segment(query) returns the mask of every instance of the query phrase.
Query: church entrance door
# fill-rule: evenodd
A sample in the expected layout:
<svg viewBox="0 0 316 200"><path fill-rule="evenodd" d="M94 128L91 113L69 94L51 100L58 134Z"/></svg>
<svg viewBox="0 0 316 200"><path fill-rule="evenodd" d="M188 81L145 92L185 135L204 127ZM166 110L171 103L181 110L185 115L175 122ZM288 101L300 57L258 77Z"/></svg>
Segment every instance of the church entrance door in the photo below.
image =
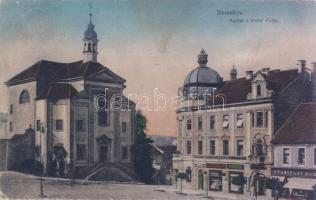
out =
<svg viewBox="0 0 316 200"><path fill-rule="evenodd" d="M100 157L100 162L105 162L109 160L108 153L108 146L106 145L102 145L101 144L99 153Z"/></svg>

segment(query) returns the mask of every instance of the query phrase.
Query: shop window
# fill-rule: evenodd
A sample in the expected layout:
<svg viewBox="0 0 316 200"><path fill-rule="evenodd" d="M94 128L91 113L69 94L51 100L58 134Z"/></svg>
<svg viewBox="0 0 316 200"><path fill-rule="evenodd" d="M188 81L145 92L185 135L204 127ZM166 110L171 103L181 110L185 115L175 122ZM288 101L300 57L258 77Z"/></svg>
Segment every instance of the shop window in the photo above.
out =
<svg viewBox="0 0 316 200"><path fill-rule="evenodd" d="M210 116L210 129L213 129L211 130L215 129L215 116Z"/></svg>
<svg viewBox="0 0 316 200"><path fill-rule="evenodd" d="M238 180L240 179L244 179L244 177L242 173L230 173L229 176L229 191L235 193L243 194L243 185L239 186L241 185L234 185L234 180L232 179L236 179L241 182L244 180Z"/></svg>
<svg viewBox="0 0 316 200"><path fill-rule="evenodd" d="M223 190L223 186L222 173L219 171L209 171L209 181L208 186L209 184L209 190L212 191L221 191Z"/></svg>

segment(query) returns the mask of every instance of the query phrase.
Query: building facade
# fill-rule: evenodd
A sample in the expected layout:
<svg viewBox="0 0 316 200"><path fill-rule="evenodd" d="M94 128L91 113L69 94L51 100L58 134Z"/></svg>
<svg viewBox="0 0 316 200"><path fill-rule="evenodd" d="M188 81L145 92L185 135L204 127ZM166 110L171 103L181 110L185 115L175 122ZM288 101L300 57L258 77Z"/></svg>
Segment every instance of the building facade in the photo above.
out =
<svg viewBox="0 0 316 200"><path fill-rule="evenodd" d="M62 147L66 152L65 162L70 163L76 168L88 169L102 162L124 163L128 166L132 164L131 146L134 142L134 128L135 104L124 96L125 80L97 61L97 48L98 40L90 14L90 21L84 33L83 42L83 60L70 63L64 63L42 60L29 67L6 82L9 96L7 131L8 139L17 134L22 134L31 126L36 132L36 139L35 156L44 163L45 170L49 169L51 163L56 160L55 147Z"/></svg>
<svg viewBox="0 0 316 200"><path fill-rule="evenodd" d="M273 160L273 150L270 143L275 131L284 121L297 104L308 99L310 94L303 90L310 87L310 76L306 70L305 61L301 62L299 69L295 69L283 71L264 68L255 73L247 70L245 78L237 78L237 70L234 65L231 71L231 80L224 81L217 72L207 66L207 55L203 49L198 57L199 66L189 73L180 89L181 102L177 110L178 131L177 136L177 149L179 154L174 155L173 162L175 184L178 184L177 175L180 171L186 173L186 179L183 186L190 189L214 191L229 193L248 193L251 184L250 179L253 171L260 170L264 175L257 180L256 187L258 195L265 195L270 196L270 191L265 189L264 176L270 177ZM247 184L240 187L232 184L232 180L240 175L246 178ZM282 114L278 114L284 110L287 111Z"/></svg>
<svg viewBox="0 0 316 200"><path fill-rule="evenodd" d="M284 124L277 132L272 141L274 145L274 164L272 168L272 176L282 179L288 176L288 183L284 186L285 188L281 195L282 198L289 199L313 199L313 188L316 184L316 106L316 102L301 103L293 112Z"/></svg>

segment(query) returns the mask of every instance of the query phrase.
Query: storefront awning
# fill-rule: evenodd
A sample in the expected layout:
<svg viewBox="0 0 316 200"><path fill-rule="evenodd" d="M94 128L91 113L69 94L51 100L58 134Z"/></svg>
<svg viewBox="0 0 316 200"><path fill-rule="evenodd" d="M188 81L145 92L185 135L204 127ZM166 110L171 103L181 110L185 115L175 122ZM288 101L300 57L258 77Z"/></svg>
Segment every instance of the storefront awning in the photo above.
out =
<svg viewBox="0 0 316 200"><path fill-rule="evenodd" d="M316 179L299 178L289 178L288 181L288 183L283 187L293 189L310 190L313 190L313 186L316 185Z"/></svg>

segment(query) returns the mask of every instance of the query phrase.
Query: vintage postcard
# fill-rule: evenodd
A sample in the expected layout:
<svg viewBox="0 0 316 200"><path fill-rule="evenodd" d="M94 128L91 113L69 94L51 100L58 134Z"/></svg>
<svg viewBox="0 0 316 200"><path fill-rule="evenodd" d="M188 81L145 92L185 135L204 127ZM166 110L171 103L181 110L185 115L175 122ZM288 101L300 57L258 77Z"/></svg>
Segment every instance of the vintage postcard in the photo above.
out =
<svg viewBox="0 0 316 200"><path fill-rule="evenodd" d="M174 200L178 199L255 200L289 199L296 200L316 200L316 1L166 0L0 0L0 199L94 199L117 200Z"/></svg>

